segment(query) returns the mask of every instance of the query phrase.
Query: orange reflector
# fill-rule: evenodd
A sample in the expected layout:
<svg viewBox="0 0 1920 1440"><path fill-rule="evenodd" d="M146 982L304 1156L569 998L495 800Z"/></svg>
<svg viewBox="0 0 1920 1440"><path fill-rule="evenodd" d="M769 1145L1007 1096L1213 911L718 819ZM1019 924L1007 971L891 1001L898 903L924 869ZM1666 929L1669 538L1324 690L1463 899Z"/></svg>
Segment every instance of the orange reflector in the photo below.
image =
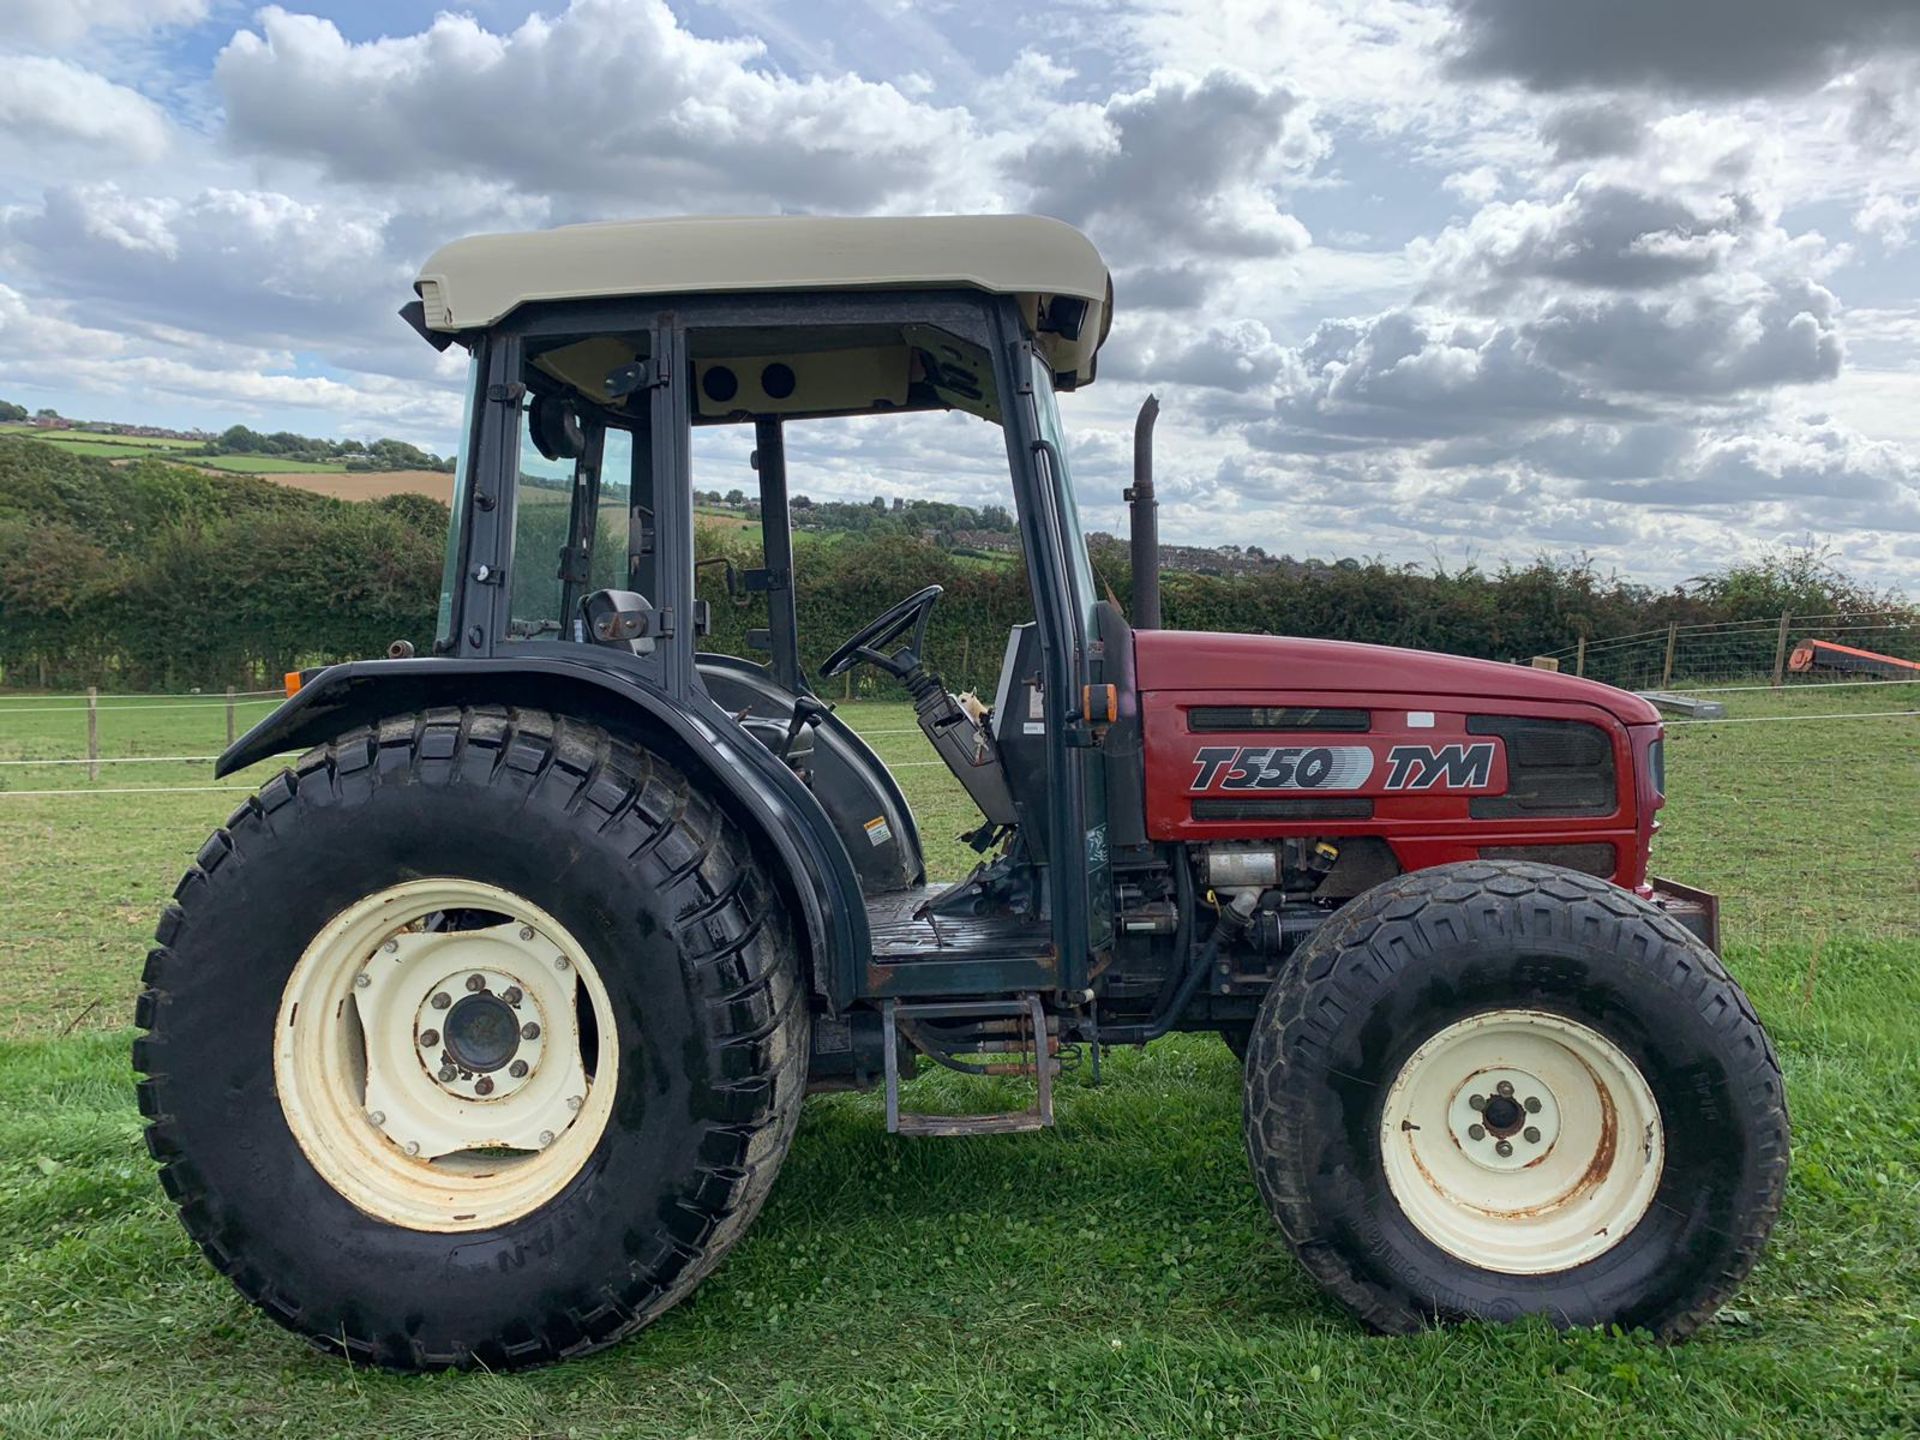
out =
<svg viewBox="0 0 1920 1440"><path fill-rule="evenodd" d="M1113 723L1117 718L1117 686L1109 685L1083 685L1082 715L1090 723Z"/></svg>
<svg viewBox="0 0 1920 1440"><path fill-rule="evenodd" d="M285 693L288 698L294 697L302 687L303 677L300 671L285 672L283 679Z"/></svg>

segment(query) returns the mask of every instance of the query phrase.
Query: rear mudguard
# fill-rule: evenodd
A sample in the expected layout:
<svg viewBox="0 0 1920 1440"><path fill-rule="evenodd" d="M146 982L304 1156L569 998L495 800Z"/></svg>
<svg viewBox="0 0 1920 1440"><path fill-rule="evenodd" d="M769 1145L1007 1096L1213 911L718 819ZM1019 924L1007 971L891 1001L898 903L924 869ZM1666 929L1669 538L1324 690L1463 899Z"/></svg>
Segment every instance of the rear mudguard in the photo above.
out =
<svg viewBox="0 0 1920 1440"><path fill-rule="evenodd" d="M588 651L580 657L432 658L348 662L325 668L220 756L214 772L221 777L283 752L306 749L388 716L447 706L499 705L552 711L643 740L715 790L742 825L761 839L795 905L808 946L809 982L834 1014L846 1010L871 947L865 906L853 866L826 813L798 776L702 694L678 701L641 676Z"/></svg>

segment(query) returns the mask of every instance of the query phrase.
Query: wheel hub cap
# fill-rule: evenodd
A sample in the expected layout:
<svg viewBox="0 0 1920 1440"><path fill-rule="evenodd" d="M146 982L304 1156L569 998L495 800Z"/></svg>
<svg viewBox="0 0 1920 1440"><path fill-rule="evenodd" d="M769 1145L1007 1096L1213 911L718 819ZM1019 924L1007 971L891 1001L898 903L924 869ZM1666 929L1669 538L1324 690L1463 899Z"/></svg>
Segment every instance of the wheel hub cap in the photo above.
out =
<svg viewBox="0 0 1920 1440"><path fill-rule="evenodd" d="M1455 1022L1429 1038L1406 1059L1387 1092L1379 1137L1388 1185L1403 1214L1430 1242L1480 1268L1510 1274L1556 1273L1593 1259L1619 1243L1649 1210L1663 1169L1663 1132L1655 1096L1633 1061L1601 1033L1562 1016L1531 1010L1496 1010Z"/></svg>
<svg viewBox="0 0 1920 1440"><path fill-rule="evenodd" d="M485 992L465 997L454 1005L447 1018L444 1036L446 1057L462 1069L475 1072L492 1072L505 1066L513 1057L520 1042L518 1018L507 1004L495 995Z"/></svg>
<svg viewBox="0 0 1920 1440"><path fill-rule="evenodd" d="M610 1118L617 1049L599 1040L617 1033L610 1001L590 958L557 921L522 899L478 882L447 879L406 882L349 906L308 946L283 993L274 1075L282 1109L303 1150L330 1184L363 1210L412 1229L461 1230L502 1223L544 1203L586 1162Z"/></svg>
<svg viewBox="0 0 1920 1440"><path fill-rule="evenodd" d="M1467 1075L1453 1093L1447 1109L1448 1131L1465 1156L1476 1164L1495 1171L1521 1170L1537 1164L1550 1153L1560 1133L1559 1107L1548 1084L1540 1077L1518 1070L1497 1067Z"/></svg>

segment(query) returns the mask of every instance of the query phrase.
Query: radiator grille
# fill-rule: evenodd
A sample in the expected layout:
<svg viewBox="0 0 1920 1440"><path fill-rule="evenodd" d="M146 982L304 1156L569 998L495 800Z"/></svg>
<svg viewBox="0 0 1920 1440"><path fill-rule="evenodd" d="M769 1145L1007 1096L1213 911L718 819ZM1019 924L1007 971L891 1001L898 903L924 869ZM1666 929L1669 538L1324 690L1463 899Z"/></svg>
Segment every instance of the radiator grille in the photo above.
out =
<svg viewBox="0 0 1920 1440"><path fill-rule="evenodd" d="M1297 798L1203 798L1192 801L1192 818L1196 820L1367 819L1373 816L1373 802L1367 798L1301 797Z"/></svg>
<svg viewBox="0 0 1920 1440"><path fill-rule="evenodd" d="M1370 728L1370 714L1367 710L1313 707L1224 706L1194 706L1188 712L1189 732L1251 732L1266 731L1365 732Z"/></svg>
<svg viewBox="0 0 1920 1440"><path fill-rule="evenodd" d="M1601 728L1584 722L1501 716L1473 716L1467 722L1470 734L1499 736L1506 745L1507 793L1473 798L1469 814L1480 819L1513 818L1601 817L1613 814L1619 805L1612 740Z"/></svg>

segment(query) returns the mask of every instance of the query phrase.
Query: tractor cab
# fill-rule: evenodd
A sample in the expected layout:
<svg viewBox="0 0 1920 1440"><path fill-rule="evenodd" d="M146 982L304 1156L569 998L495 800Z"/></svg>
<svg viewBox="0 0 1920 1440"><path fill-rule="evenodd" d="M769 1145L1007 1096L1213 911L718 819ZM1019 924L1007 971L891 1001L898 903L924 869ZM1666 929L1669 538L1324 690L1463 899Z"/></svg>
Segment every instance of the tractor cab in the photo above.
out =
<svg viewBox="0 0 1920 1440"><path fill-rule="evenodd" d="M840 883L842 936L822 979L835 1003L877 998L1002 996L1086 988L1089 964L1112 940L1106 750L1094 743L1116 722L1131 643L1123 617L1097 594L1069 473L1055 393L1091 381L1110 315L1110 278L1096 250L1069 226L1024 216L898 220L662 220L460 240L424 265L411 318L437 344L456 336L472 351L467 444L462 445L436 650L449 657L512 664L544 657L573 664L584 651L733 752L726 766L808 820L817 871ZM812 674L801 657L786 441L794 423L952 410L1000 437L1034 615L1005 636L1000 680L989 701L954 695L923 653L939 586L911 592L840 642ZM885 674L914 705L918 725L981 812L970 838L984 862L964 883L929 886L914 817L892 775L814 687L864 663ZM766 606L753 660L706 652L711 615L695 586L693 435L718 426L751 434L750 470L698 475L699 485L744 486L758 500L763 564L728 576L729 590Z"/></svg>

